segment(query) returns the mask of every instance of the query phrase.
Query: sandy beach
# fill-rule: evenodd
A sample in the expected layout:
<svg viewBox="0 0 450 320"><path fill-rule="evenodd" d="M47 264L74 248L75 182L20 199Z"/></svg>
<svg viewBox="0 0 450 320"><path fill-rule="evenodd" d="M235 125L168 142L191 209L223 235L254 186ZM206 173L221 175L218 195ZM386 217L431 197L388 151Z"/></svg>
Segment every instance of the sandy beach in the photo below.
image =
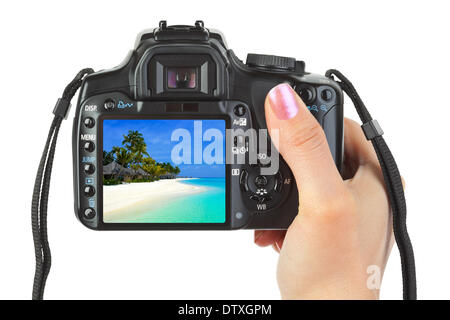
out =
<svg viewBox="0 0 450 320"><path fill-rule="evenodd" d="M194 194L206 191L206 187L191 185L179 182L185 180L190 180L196 178L178 178L176 179L168 179L151 182L133 183L109 186L103 186L103 219L105 222L115 220L133 213L133 209L143 205L147 206L156 207L161 206L170 201L178 197Z"/></svg>

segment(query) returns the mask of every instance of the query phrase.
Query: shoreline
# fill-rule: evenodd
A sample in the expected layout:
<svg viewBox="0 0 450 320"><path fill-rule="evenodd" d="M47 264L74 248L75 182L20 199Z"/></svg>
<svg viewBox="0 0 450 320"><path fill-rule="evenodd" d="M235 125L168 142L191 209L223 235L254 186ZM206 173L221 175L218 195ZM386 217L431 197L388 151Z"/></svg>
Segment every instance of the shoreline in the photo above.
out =
<svg viewBox="0 0 450 320"><path fill-rule="evenodd" d="M134 212L133 208L137 208L143 206L156 208L164 205L175 198L205 192L209 188L202 186L198 186L182 183L182 181L198 179L199 178L177 178L175 179L166 179L150 182L139 182L108 186L103 186L103 218L104 222L112 222L126 218L128 216L134 216Z"/></svg>

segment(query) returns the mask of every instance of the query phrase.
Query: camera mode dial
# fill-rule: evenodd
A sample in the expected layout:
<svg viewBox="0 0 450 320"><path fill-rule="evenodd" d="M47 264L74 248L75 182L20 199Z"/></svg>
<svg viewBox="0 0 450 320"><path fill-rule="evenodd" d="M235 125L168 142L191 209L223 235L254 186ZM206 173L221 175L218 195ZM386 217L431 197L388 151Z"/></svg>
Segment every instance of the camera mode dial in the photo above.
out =
<svg viewBox="0 0 450 320"><path fill-rule="evenodd" d="M246 64L251 67L266 69L276 70L283 71L295 71L296 63L296 58L277 56L272 55L256 54L248 54L247 57Z"/></svg>

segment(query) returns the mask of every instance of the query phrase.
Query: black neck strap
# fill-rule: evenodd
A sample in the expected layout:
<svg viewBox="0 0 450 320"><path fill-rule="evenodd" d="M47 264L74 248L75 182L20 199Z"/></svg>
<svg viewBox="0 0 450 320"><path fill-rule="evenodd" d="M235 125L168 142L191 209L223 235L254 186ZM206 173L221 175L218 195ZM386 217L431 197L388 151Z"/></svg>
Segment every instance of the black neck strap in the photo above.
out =
<svg viewBox="0 0 450 320"><path fill-rule="evenodd" d="M353 103L363 124L362 128L367 139L371 141L375 150L383 173L385 184L393 214L393 227L395 239L400 253L402 269L403 285L403 298L406 300L417 300L416 277L413 248L407 231L406 220L406 204L402 182L400 174L394 158L391 152L382 136L383 132L377 121L373 120L365 105L352 84L341 72L332 69L326 72L326 76L331 78L334 76L340 80L339 84L344 92L349 96Z"/></svg>
<svg viewBox="0 0 450 320"><path fill-rule="evenodd" d="M414 256L412 246L407 232L406 221L406 203L400 174L392 154L382 136L383 132L377 122L373 120L351 82L337 70L330 70L326 72L327 77L337 77L340 81L338 82L342 89L351 99L363 123L362 128L368 140L372 141L374 147L381 166L393 214L393 226L395 237L400 253L402 266L403 286L403 299L408 300L416 299L416 282ZM47 232L47 208L51 174L57 139L61 122L67 117L70 107L70 102L82 83L84 76L93 73L93 69L82 69L65 89L62 98L58 99L57 103L53 112L55 116L52 123L37 172L33 195L31 212L33 237L35 251L36 265L32 297L35 301L43 299L46 280L51 266L51 255Z"/></svg>
<svg viewBox="0 0 450 320"><path fill-rule="evenodd" d="M82 69L65 89L62 98L58 99L57 103L53 112L55 116L52 122L48 136L40 162L37 173L33 192L31 212L33 239L34 243L36 264L32 298L34 300L39 300L43 299L45 284L51 265L51 254L48 241L47 228L47 208L51 175L52 167L59 130L62 120L66 118L70 107L70 102L74 95L81 85L84 76L94 72L92 69Z"/></svg>

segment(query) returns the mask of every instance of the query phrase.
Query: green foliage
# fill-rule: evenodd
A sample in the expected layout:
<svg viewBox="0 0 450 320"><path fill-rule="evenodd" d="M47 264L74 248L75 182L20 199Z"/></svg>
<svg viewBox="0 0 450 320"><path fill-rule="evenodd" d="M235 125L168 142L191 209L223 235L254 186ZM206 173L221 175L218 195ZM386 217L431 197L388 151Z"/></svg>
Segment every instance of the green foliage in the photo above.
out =
<svg viewBox="0 0 450 320"><path fill-rule="evenodd" d="M129 152L126 148L120 147L113 147L112 152L113 152L115 156L115 160L121 165L126 168L128 168L130 164L133 160L133 154Z"/></svg>
<svg viewBox="0 0 450 320"><path fill-rule="evenodd" d="M145 157L147 158L142 159L141 168L152 177L158 177L161 175L166 173L166 172L155 160L150 157Z"/></svg>
<svg viewBox="0 0 450 320"><path fill-rule="evenodd" d="M109 152L103 151L103 165L107 165L111 163L115 160L114 156L114 152L112 151Z"/></svg>
<svg viewBox="0 0 450 320"><path fill-rule="evenodd" d="M122 143L126 150L131 154L132 154L132 158L131 163L139 165L142 161L145 156L150 156L147 152L147 146L143 137L142 133L137 131L129 130L128 134L123 136L124 138Z"/></svg>
<svg viewBox="0 0 450 320"><path fill-rule="evenodd" d="M166 163L159 163L160 166L165 169L167 173L171 173L176 175L179 174L181 170L176 166L177 167L173 167L169 162L164 162Z"/></svg>
<svg viewBox="0 0 450 320"><path fill-rule="evenodd" d="M122 147L114 146L110 152L103 151L103 165L107 165L113 161L115 161L125 168L130 168L136 171L141 169L148 174L138 178L127 177L127 181L131 180L131 182L146 182L158 180L161 175L169 174L178 175L181 171L177 166L173 167L169 162L159 163L149 156L143 134L137 131L130 130L127 135L123 135ZM114 184L115 179L109 179L108 183Z"/></svg>

